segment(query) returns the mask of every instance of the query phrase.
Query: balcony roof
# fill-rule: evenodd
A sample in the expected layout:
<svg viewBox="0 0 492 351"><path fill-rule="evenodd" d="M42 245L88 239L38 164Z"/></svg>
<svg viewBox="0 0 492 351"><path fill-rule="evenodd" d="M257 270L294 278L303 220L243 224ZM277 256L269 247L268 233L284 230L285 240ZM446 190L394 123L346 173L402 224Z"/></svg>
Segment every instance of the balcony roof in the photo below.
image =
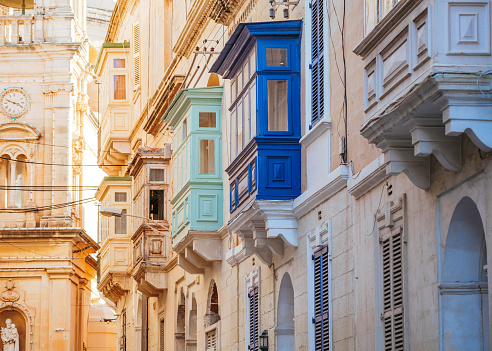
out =
<svg viewBox="0 0 492 351"><path fill-rule="evenodd" d="M302 20L291 20L287 21L274 21L264 22L240 23L229 39L215 62L210 70L210 73L216 73L227 79L232 78L235 68L240 60L249 49L253 42L259 38L264 39L275 39L279 40L288 38L293 39L299 38L302 32Z"/></svg>
<svg viewBox="0 0 492 351"><path fill-rule="evenodd" d="M223 92L223 87L213 87L193 88L183 89L178 92L167 110L166 110L161 119L172 127L175 128L183 117L183 113L188 106L192 103L194 99L198 99L203 102L207 100L210 102L216 101L220 106Z"/></svg>
<svg viewBox="0 0 492 351"><path fill-rule="evenodd" d="M130 47L130 42L124 42L122 43L103 43L103 44L98 56L94 70L95 73L97 74L100 67L101 60L103 56L103 55L107 49L129 49Z"/></svg>

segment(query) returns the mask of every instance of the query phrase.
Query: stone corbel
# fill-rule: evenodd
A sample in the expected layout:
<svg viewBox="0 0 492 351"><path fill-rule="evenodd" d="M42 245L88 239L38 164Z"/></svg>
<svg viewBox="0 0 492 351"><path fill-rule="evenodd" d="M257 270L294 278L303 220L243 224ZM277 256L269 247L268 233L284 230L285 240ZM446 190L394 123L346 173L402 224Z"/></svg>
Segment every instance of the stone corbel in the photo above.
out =
<svg viewBox="0 0 492 351"><path fill-rule="evenodd" d="M486 99L482 96L473 96L465 95L463 96L446 98L447 102L442 109L442 118L445 125L445 132L447 136L458 136L463 133L467 134L474 144L482 150L488 152L492 151L492 133L490 132L492 128L492 101Z"/></svg>
<svg viewBox="0 0 492 351"><path fill-rule="evenodd" d="M386 171L387 175L397 175L403 172L417 187L426 190L430 188L430 157L416 157L414 154L414 148L409 139L388 139L388 138L376 146L383 150L384 157L384 161L386 165Z"/></svg>
<svg viewBox="0 0 492 351"><path fill-rule="evenodd" d="M414 149L414 155L418 157L426 157L433 153L442 166L451 171L458 172L461 170L462 163L461 154L461 136L445 136L445 128L441 126L416 126L411 130L412 142Z"/></svg>
<svg viewBox="0 0 492 351"><path fill-rule="evenodd" d="M298 247L297 230L297 220L294 214L293 205L293 201L286 201L281 203L277 201L273 202L269 201L257 201L259 206L265 219L264 224L268 238L280 238L288 245L292 247Z"/></svg>

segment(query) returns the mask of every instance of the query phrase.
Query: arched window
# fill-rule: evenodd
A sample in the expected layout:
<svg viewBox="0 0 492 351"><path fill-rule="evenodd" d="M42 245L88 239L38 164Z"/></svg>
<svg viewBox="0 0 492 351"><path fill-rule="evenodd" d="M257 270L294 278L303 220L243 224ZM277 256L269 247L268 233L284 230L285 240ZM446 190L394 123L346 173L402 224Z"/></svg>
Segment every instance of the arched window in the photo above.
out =
<svg viewBox="0 0 492 351"><path fill-rule="evenodd" d="M209 290L208 297L207 309L205 317L205 327L211 326L216 323L220 320L219 309L219 300L217 286L213 279L210 284Z"/></svg>
<svg viewBox="0 0 492 351"><path fill-rule="evenodd" d="M294 292L292 282L289 274L285 273L282 279L279 291L277 309L277 325L275 329L277 340L277 350L282 351L295 351L294 312Z"/></svg>
<svg viewBox="0 0 492 351"><path fill-rule="evenodd" d="M10 149L1 155L0 164L0 185L2 189L0 191L0 208L13 207L21 208L24 207L28 199L29 192L25 185L29 185L27 167L27 156L16 149Z"/></svg>
<svg viewBox="0 0 492 351"><path fill-rule="evenodd" d="M469 198L465 197L458 204L452 216L445 244L442 277L440 285L442 326L442 341L445 350L489 350L489 336L488 281L486 273L487 257L485 242L484 229L481 216L475 203Z"/></svg>
<svg viewBox="0 0 492 351"><path fill-rule="evenodd" d="M188 330L186 342L186 350L196 350L197 338L197 305L196 300L193 296L191 306L189 314L188 325Z"/></svg>

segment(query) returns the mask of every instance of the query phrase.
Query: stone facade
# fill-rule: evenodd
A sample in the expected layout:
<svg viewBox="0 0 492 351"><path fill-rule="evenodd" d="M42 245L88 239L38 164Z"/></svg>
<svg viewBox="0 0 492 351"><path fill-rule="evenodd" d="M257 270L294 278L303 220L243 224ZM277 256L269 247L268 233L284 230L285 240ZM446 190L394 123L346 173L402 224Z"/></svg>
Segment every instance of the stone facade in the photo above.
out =
<svg viewBox="0 0 492 351"><path fill-rule="evenodd" d="M119 350L258 350L259 335L266 331L271 350L431 350L490 349L487 250L490 233L490 121L490 2L400 1L392 5L378 1L343 2L305 1L287 4L258 0L218 1L167 1L156 4L118 0L96 72L102 79L104 95L100 163L109 176L96 195L103 204L128 209L128 232L119 236L115 232L117 218L106 218L102 228L101 273L99 289L117 305ZM204 208L190 204L179 184L190 180L189 173L199 169L204 154L194 153L182 162L182 140L189 136L186 123L195 119L186 114L195 102L181 96L201 93L222 86L221 160L214 163L222 172L222 227L218 230L187 226ZM299 132L301 148L301 194L295 193L296 177L291 188L275 198L256 189L273 174L273 181L285 182L284 169L291 166L276 160L269 169L252 151L264 142L279 143L289 133ZM299 64L299 99L289 104L299 119L271 131L265 116L270 96L257 96L251 87L269 74L297 74L293 66ZM262 44L276 35L284 36L273 49L295 46L297 24L302 30L298 56L284 56L298 60L290 67L284 61L263 63L263 50L273 44ZM123 241L132 248L117 272L116 256L105 253L117 250ZM165 175L154 183L141 175L144 168L165 167ZM143 234L162 242L161 250L141 260L139 252L154 252L151 240L138 244ZM123 205L113 202L111 194L121 190L122 179L131 201ZM164 191L161 198L140 200L141 189ZM125 76L125 94L117 98L119 76ZM208 181L201 179L194 185L206 192ZM323 67L313 50L323 51ZM288 22L274 24L288 16Z"/></svg>

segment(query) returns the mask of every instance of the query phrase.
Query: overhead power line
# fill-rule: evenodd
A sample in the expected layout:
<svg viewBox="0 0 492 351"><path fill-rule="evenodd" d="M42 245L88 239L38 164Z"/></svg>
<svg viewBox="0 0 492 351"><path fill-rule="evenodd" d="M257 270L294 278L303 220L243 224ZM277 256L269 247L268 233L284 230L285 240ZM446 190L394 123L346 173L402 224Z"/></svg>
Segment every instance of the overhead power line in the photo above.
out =
<svg viewBox="0 0 492 351"><path fill-rule="evenodd" d="M6 157L0 156L0 159L2 159L10 161L23 163L28 164L36 164L48 166L54 166L75 167L105 167L103 166L110 167L126 167L129 165L125 164L114 164L108 165L104 164L98 165L97 164L93 165L83 165L85 164L77 165L72 164L52 163L37 162L31 161L26 161L22 160L12 159Z"/></svg>

